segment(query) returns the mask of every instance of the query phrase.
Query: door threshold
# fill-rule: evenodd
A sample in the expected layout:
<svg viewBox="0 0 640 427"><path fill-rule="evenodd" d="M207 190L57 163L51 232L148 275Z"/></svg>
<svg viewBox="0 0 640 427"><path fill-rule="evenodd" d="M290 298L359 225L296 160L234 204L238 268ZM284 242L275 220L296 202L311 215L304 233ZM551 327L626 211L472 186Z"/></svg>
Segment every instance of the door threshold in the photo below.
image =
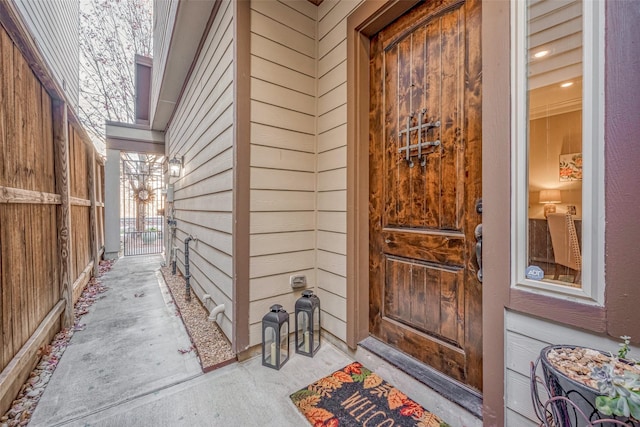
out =
<svg viewBox="0 0 640 427"><path fill-rule="evenodd" d="M406 374L433 390L450 401L460 406L479 419L482 419L482 415L483 399L480 393L452 379L428 366L373 337L368 337L358 343L359 346L372 353Z"/></svg>

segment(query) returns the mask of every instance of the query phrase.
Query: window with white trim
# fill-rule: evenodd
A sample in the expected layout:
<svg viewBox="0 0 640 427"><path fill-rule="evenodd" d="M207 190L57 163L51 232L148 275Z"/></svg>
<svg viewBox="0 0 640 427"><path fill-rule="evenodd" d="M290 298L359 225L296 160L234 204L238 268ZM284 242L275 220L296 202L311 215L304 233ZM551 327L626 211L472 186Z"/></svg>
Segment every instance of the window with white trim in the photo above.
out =
<svg viewBox="0 0 640 427"><path fill-rule="evenodd" d="M604 61L604 2L593 0L528 0L512 2L512 159L513 245L513 287L530 291L600 305L604 303L604 137L603 133L604 109L603 79Z"/></svg>

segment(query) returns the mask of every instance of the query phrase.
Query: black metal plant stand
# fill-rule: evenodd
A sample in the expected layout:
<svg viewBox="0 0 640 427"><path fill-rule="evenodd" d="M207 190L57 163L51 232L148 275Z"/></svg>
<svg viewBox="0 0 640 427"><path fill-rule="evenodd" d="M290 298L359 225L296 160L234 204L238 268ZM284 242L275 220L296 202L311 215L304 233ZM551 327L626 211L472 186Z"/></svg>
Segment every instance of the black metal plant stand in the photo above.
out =
<svg viewBox="0 0 640 427"><path fill-rule="evenodd" d="M587 415L577 404L567 397L556 393L552 393L545 383L537 374L537 370L540 359L538 358L535 363L531 361L530 368L530 384L531 398L536 416L540 422L540 426L549 427L570 427L597 426L601 427L606 426L620 426L633 427L633 425L622 421L609 418L591 420L594 414ZM593 410L597 412L594 406Z"/></svg>

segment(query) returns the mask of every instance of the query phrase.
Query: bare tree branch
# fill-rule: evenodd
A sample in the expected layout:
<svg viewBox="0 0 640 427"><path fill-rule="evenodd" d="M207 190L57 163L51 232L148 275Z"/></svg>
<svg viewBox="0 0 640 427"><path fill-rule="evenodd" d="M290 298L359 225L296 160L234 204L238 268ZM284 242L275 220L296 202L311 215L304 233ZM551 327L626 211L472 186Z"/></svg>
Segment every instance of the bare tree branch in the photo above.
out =
<svg viewBox="0 0 640 427"><path fill-rule="evenodd" d="M105 144L104 127L105 121L113 121L131 123L135 121L134 109L135 93L135 55L152 56L152 0L82 0L81 4L80 23L80 49L81 53L80 64L80 99L79 114L81 120L92 136L97 146L103 149Z"/></svg>

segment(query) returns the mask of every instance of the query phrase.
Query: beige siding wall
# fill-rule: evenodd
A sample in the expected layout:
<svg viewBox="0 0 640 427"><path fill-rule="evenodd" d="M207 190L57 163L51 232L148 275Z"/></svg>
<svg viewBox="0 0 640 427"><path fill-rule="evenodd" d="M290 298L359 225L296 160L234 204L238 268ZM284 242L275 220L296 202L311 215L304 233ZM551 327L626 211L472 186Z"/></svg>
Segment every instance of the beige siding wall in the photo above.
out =
<svg viewBox="0 0 640 427"><path fill-rule="evenodd" d="M153 14L154 24L152 85L151 92L151 107L150 111L154 111L158 102L159 91L163 73L165 68L167 56L179 2L178 0L154 0L154 9Z"/></svg>
<svg viewBox="0 0 640 427"><path fill-rule="evenodd" d="M251 2L251 164L250 199L250 345L257 345L261 339L260 320L272 304L281 304L292 313L299 292L294 293L289 284L289 275L304 274L312 288L315 284L315 203L316 67L316 7L309 2L292 0L274 1L258 1Z"/></svg>
<svg viewBox="0 0 640 427"><path fill-rule="evenodd" d="M223 2L210 31L185 90L184 94L167 131L168 150L169 156L180 155L185 159L183 175L176 180L174 209L177 226L175 244L178 248L178 267L184 274L184 240L189 234L199 240L190 243L190 263L191 287L202 301L204 293L210 295L214 301L208 301L209 310L219 304L225 304L225 312L220 324L227 337L231 338L232 301L232 245L233 169L233 8L231 2Z"/></svg>
<svg viewBox="0 0 640 427"><path fill-rule="evenodd" d="M617 352L619 342L606 337L595 335L576 329L549 322L517 313L506 311L505 316L505 365L506 426L534 426L539 425L535 421L529 388L529 372L530 362L537 359L541 349L548 345L555 344L569 344L585 346L612 352ZM640 355L640 348L631 347L630 357L637 359Z"/></svg>
<svg viewBox="0 0 640 427"><path fill-rule="evenodd" d="M317 152L317 278L318 294L322 303L323 327L337 337L346 341L346 183L346 81L347 77L346 16L361 3L353 0L324 0L318 8L318 127Z"/></svg>
<svg viewBox="0 0 640 427"><path fill-rule="evenodd" d="M59 85L64 90L67 97L74 110L78 111L79 93L79 4L77 0L36 1L32 0L14 0L23 20L33 36L38 47Z"/></svg>

